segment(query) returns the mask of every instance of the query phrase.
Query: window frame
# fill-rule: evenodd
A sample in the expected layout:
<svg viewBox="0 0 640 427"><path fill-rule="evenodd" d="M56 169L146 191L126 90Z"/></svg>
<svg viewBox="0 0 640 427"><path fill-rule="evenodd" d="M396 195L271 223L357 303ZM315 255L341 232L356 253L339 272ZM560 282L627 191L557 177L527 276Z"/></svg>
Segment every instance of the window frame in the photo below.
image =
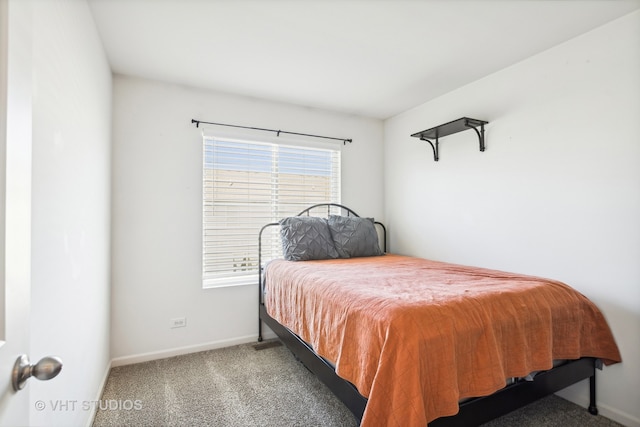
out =
<svg viewBox="0 0 640 427"><path fill-rule="evenodd" d="M257 248L258 232L261 227L270 222L278 222L282 217L295 215L311 204L328 202L341 203L342 170L341 145L337 143L311 143L299 139L277 138L232 135L215 132L208 133L203 130L202 151L202 219L201 224L202 248L201 259L202 289L210 289L258 284ZM299 150L309 150L309 153L320 151L326 151L330 153L330 169L328 189L330 195L329 199L315 199L310 202L305 202L290 205L290 209L283 208L282 198L278 194L282 188L278 179L282 172L278 172L278 165L271 164L270 176L273 183L268 205L270 213L268 218L263 219L260 225L256 224L255 238L256 246L254 250L251 245L247 246L249 254L255 250L255 264L252 268L253 255L248 257L249 269L245 274L234 274L228 277L214 277L215 273L207 271L207 259L208 253L207 232L212 230L207 228L207 147L208 141L218 141L231 143L260 145L270 147L277 152L288 149ZM276 252L282 249L272 244L269 252ZM215 204L215 197L211 196L210 202ZM273 156L273 162L277 162L277 156ZM248 201L244 204L249 205Z"/></svg>

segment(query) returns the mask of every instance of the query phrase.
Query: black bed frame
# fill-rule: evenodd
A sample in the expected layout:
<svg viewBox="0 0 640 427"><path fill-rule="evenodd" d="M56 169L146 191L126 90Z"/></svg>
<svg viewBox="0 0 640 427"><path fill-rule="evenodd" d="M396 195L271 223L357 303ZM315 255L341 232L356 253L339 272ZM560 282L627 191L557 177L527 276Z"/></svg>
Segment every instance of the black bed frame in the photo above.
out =
<svg viewBox="0 0 640 427"><path fill-rule="evenodd" d="M488 396L470 399L460 404L458 415L438 418L429 423L429 427L463 427L476 426L494 419L585 379L589 379L590 401L588 412L597 416L595 372L596 368L601 368L601 360L589 357L566 362L550 370L538 373L531 381L519 380ZM359 393L355 386L337 375L331 363L315 353L309 345L294 333L274 319L267 313L263 298L264 288L263 267L261 261L263 231L269 227L279 225L279 223L271 223L264 226L259 232L259 322L258 341L262 341L262 321L271 329L305 367L315 375L338 397L360 422L368 400ZM332 207L340 209L349 216L358 216L354 211L342 205L331 203L324 203L311 206L297 215L309 215L311 210L319 208L326 208L328 213ZM384 252L387 252L386 230L383 224L376 222L382 229Z"/></svg>

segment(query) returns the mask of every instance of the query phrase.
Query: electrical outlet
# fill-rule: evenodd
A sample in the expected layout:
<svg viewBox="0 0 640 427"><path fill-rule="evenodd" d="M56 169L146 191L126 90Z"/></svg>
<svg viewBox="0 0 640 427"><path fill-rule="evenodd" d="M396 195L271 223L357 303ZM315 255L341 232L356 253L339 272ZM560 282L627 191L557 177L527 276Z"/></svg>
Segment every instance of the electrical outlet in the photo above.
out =
<svg viewBox="0 0 640 427"><path fill-rule="evenodd" d="M175 328L186 327L186 318L184 317L178 317L180 318L176 318L170 319L170 328Z"/></svg>

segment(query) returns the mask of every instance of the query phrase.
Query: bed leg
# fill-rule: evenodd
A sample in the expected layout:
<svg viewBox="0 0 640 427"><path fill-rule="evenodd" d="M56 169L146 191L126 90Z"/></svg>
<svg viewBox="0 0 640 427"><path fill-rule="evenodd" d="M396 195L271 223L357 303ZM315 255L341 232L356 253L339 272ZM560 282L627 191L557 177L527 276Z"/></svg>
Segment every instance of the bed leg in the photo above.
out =
<svg viewBox="0 0 640 427"><path fill-rule="evenodd" d="M258 342L262 342L263 341L262 332L262 321L259 316L258 323Z"/></svg>
<svg viewBox="0 0 640 427"><path fill-rule="evenodd" d="M590 396L590 403L588 409L589 413L593 415L598 415L598 410L596 404L596 384L595 371L594 369L593 375L589 378Z"/></svg>

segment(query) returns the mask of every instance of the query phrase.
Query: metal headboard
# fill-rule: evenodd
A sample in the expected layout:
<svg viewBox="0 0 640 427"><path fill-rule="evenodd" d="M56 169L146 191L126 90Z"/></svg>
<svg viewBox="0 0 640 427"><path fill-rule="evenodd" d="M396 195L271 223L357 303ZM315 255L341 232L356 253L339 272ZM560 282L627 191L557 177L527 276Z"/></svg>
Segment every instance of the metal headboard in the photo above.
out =
<svg viewBox="0 0 640 427"><path fill-rule="evenodd" d="M319 203L306 208L295 216L311 216L311 211L326 208L326 216L328 217L331 213L332 208L340 210L342 216L349 216L360 217L355 211L343 205L335 203ZM265 224L261 229L260 228L258 246L258 265L259 285L258 289L259 293L259 303L263 305L263 295L264 281L263 272L264 268L262 264L262 239L263 233L266 229L281 225L277 222ZM383 252L387 253L387 248L386 227L380 221L374 221L374 224L380 227L382 234Z"/></svg>
<svg viewBox="0 0 640 427"><path fill-rule="evenodd" d="M335 203L322 203L316 204L308 207L296 215L299 216L305 215L310 216L310 211L316 209L323 208L321 207L326 207L327 211L327 216L331 215L331 208L333 207L338 208L346 212L346 216L351 216L360 217L357 213L351 209L343 205Z"/></svg>

